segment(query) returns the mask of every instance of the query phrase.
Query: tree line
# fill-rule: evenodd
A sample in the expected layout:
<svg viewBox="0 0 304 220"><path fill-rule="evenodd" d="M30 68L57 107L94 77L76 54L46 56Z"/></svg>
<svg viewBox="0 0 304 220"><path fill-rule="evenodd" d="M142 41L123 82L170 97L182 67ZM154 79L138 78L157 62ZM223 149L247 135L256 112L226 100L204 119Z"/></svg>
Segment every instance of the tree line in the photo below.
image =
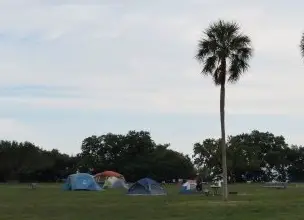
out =
<svg viewBox="0 0 304 220"><path fill-rule="evenodd" d="M156 144L152 139L149 132L143 131L129 131L126 135L109 133L99 136L91 136L84 139L81 146L81 153L71 156L61 153L55 149L49 151L44 150L30 142L19 143L15 141L0 141L0 181L4 182L11 181L27 182L31 181L50 182L62 180L70 174L77 172L87 172L94 174L107 170L113 170L123 174L128 181L135 181L141 178L148 176L159 181L176 179L178 177L187 178L191 178L196 174L190 157L169 148L170 144Z"/></svg>
<svg viewBox="0 0 304 220"><path fill-rule="evenodd" d="M83 139L81 147L81 153L73 156L62 153L55 149L51 150L45 150L29 142L19 143L15 141L0 141L0 182L6 182L10 181L27 182L37 181L42 182L54 182L64 179L70 174L77 172L88 172L93 174L107 170L112 170L122 173L128 181L135 181L143 177L150 177L160 181L171 181L175 179L183 179L194 178L198 172L205 181L211 181L217 176L222 174L220 139L209 138L194 144L192 157L170 149L170 144L156 144L148 131L129 131L126 135L109 133L98 136L94 135ZM283 136L276 136L269 132L255 131L227 137L227 174L229 182L260 181L269 181L273 180L284 181L304 181L304 148L300 146L287 144Z"/></svg>

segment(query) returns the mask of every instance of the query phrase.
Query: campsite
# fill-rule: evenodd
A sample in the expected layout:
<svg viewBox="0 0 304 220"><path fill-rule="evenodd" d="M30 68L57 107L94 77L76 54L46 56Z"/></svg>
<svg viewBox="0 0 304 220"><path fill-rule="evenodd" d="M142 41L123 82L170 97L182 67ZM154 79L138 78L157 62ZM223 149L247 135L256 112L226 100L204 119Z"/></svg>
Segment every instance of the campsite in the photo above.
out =
<svg viewBox="0 0 304 220"><path fill-rule="evenodd" d="M97 219L101 218L117 220L128 219L178 219L226 219L241 219L245 218L249 220L260 219L279 219L285 214L294 219L302 219L301 211L304 200L299 194L304 194L304 184L291 184L274 181L262 184L249 182L242 184L233 184L228 187L231 193L229 201L223 202L220 194L211 193L205 194L206 190L212 190L214 185L210 185L206 182L202 183L201 191L197 186L198 182L194 180L185 180L175 183L160 183L150 178L143 178L133 183L127 183L123 175L114 171L106 171L93 175L86 173L79 173L71 174L65 179L63 184L40 184L36 185L16 184L0 184L0 191L3 203L0 207L1 219L76 219Z"/></svg>
<svg viewBox="0 0 304 220"><path fill-rule="evenodd" d="M1 216L0 220L12 220L29 219L36 220L40 219L49 220L60 220L69 219L80 220L87 219L96 220L100 219L109 220L142 219L151 220L156 219L165 220L169 220L173 219L178 220L190 219L197 220L201 219L208 220L221 219L230 220L265 220L291 219L298 220L304 219L302 217L304 202L304 185L298 184L290 184L286 190L270 189L264 188L259 184L238 184L229 186L233 191L238 191L238 195L230 195L230 201L226 203L222 201L220 196L219 196L181 195L178 192L179 188L175 185L170 185L164 186L168 193L166 196L141 196L135 197L126 195L126 190L121 190L109 189L104 191L90 192L85 191L65 192L61 190L61 184L40 184L36 190L30 190L26 184L19 184L17 185L0 185L1 203L0 208Z"/></svg>
<svg viewBox="0 0 304 220"><path fill-rule="evenodd" d="M304 1L289 1L165 0L159 1L135 0L0 0L0 176L0 220L304 220L304 104L303 100L304 62Z"/></svg>
<svg viewBox="0 0 304 220"><path fill-rule="evenodd" d="M2 182L0 186L1 203L0 207L1 219L46 219L72 219L76 220L89 219L96 220L101 218L113 220L134 219L181 219L223 219L227 220L244 219L259 219L263 220L288 219L302 220L304 200L304 190L302 166L303 148L294 146L288 147L283 137L267 132L252 131L251 133L231 136L227 144L230 178L228 187L229 191L229 201L223 201L222 184L222 176L219 171L221 166L216 160L220 154L218 140L214 139L207 139L193 146L194 162L187 156L169 149L168 146L155 143L148 132L141 131L137 132L131 131L125 135L106 134L100 137L87 137L83 142L81 155L73 156L62 154L55 150L50 151L42 150L29 142L23 143L0 141L0 148L4 154L0 162ZM267 170L258 163L261 159L268 164L272 164L272 170ZM214 171L216 175L203 168L197 169L203 161L206 167ZM201 177L201 189L197 188L198 177ZM121 149L119 157L115 153L118 148ZM283 163L288 169L280 169ZM97 154L101 149L105 154ZM122 149L119 146L129 146ZM113 157L104 157L109 154Z"/></svg>

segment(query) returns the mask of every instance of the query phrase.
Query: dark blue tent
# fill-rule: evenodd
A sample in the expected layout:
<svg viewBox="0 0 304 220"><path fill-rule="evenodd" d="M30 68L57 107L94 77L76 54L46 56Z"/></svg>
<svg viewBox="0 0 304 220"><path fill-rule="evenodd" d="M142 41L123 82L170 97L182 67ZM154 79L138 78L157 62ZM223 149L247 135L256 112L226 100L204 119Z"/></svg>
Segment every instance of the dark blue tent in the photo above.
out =
<svg viewBox="0 0 304 220"><path fill-rule="evenodd" d="M157 182L151 179L147 178L144 178L139 180L130 187L127 193L129 195L165 195L167 194L163 187Z"/></svg>

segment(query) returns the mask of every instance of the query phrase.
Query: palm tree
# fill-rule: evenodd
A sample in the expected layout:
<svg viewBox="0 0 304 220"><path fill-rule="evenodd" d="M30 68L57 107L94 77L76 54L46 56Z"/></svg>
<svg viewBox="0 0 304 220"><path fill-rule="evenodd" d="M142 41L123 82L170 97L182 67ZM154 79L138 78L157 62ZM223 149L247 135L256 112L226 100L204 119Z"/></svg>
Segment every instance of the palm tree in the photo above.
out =
<svg viewBox="0 0 304 220"><path fill-rule="evenodd" d="M220 111L221 133L222 170L223 180L223 198L226 202L228 198L227 173L225 130L225 86L226 82L234 83L238 81L241 76L249 67L248 63L252 55L251 41L249 37L241 33L239 25L234 22L228 22L221 20L211 24L205 31L203 36L200 40L198 46L198 50L195 58L202 64L202 69L201 73L206 76L211 76L216 86L220 86Z"/></svg>
<svg viewBox="0 0 304 220"><path fill-rule="evenodd" d="M303 32L300 45L301 53L301 54L304 59L304 34Z"/></svg>

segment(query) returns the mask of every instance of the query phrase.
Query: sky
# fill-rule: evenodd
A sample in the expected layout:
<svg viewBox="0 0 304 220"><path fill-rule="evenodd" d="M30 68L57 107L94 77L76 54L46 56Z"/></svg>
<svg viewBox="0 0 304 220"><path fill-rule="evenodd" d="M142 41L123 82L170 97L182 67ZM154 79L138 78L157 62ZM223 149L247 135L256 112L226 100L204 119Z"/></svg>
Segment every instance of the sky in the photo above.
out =
<svg viewBox="0 0 304 220"><path fill-rule="evenodd" d="M303 96L304 62L300 55L299 45L303 26L303 1L263 0L248 1L240 0L153 0L0 0L0 139L23 141L30 141L45 149L56 148L65 153L74 154L81 152L81 143L83 139L92 135L101 135L109 132L125 134L130 130L149 130L156 143L170 143L172 149L188 154L192 154L193 144L208 138L220 138L219 97L219 88L214 86L212 79L201 75L201 66L195 59L198 41L203 35L203 31L210 23L221 19L238 22L243 33L251 37L255 55L250 62L250 68L237 84L227 86L226 99L226 134L231 135L255 130L269 131L277 135L284 135L289 144L304 144L304 100Z"/></svg>

